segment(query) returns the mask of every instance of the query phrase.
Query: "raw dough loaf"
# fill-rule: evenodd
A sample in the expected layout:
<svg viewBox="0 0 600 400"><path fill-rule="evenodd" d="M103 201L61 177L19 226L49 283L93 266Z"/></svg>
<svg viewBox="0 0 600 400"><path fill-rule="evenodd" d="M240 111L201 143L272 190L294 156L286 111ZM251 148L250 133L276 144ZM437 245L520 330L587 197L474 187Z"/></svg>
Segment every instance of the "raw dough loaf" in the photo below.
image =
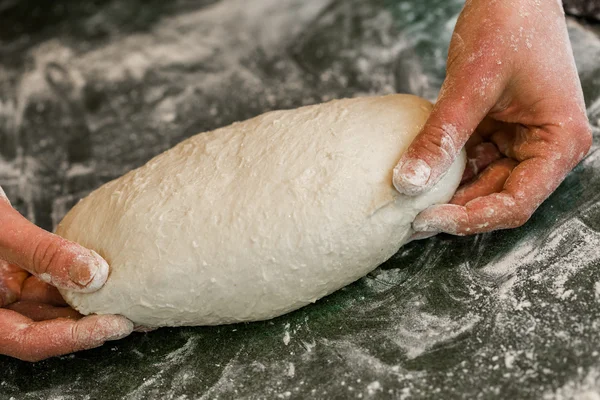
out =
<svg viewBox="0 0 600 400"><path fill-rule="evenodd" d="M76 205L60 224L56 233L96 251L111 265L111 274L104 288L93 294L62 293L68 302L81 313L120 314L143 326L210 325L270 319L307 305L364 276L393 255L410 238L412 221L419 212L432 204L447 202L458 186L465 164L464 153L460 156L439 184L427 194L412 198L400 194L392 187L392 169L424 123L431 109L430 102L408 95L389 96L340 100L293 110L271 112L243 122L192 137L135 170L101 187Z"/></svg>

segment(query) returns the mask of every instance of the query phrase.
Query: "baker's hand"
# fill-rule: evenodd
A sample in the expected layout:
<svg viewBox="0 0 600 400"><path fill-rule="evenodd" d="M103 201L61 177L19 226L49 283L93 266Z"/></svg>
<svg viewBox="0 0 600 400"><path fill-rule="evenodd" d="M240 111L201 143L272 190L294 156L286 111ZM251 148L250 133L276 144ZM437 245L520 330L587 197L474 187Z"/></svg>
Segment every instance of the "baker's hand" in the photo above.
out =
<svg viewBox="0 0 600 400"><path fill-rule="evenodd" d="M0 354L28 361L36 361L55 356L100 346L106 341L119 339L132 333L133 324L122 316L95 316L83 317L65 304L56 287L83 292L97 291L105 282L108 275L108 265L100 256L93 252L41 229L28 221L12 208L4 193L0 187Z"/></svg>
<svg viewBox="0 0 600 400"><path fill-rule="evenodd" d="M463 182L450 204L433 206L421 213L412 224L416 232L442 232L463 235L516 227L525 223L541 203L555 190L565 177L587 153L591 145L591 133L560 1L502 0L469 0L458 19L450 46L446 78L437 103L423 129L395 168L393 182L398 191L410 195L417 195L435 184L448 169L461 149L466 145L469 160Z"/></svg>

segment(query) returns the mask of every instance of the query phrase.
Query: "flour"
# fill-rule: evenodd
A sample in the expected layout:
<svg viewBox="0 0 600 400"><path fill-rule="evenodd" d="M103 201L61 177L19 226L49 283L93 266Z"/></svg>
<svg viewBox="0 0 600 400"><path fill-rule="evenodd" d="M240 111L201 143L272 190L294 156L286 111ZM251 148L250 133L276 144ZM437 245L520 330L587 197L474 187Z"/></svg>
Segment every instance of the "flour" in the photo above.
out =
<svg viewBox="0 0 600 400"><path fill-rule="evenodd" d="M165 355L162 361L154 363L151 367L155 372L148 377L144 378L142 383L136 387L136 389L128 393L125 397L133 399L146 399L149 395L157 393L157 387L163 384L165 375L169 375L173 383L170 393L161 391L161 395L168 396L173 396L179 388L185 387L195 375L194 371L187 368L184 365L194 354L198 346L198 339L190 336L182 346ZM137 350L133 351L139 356L140 352Z"/></svg>
<svg viewBox="0 0 600 400"><path fill-rule="evenodd" d="M557 229L548 237L547 242L538 252L532 263L539 263L551 256L555 257L553 264L539 273L533 274L528 278L536 282L551 284L555 296L564 300L572 296L574 290L568 290L564 287L574 275L582 269L590 266L599 260L598 249L600 245L600 233L594 231L577 219L573 219L566 222L561 229Z"/></svg>
<svg viewBox="0 0 600 400"><path fill-rule="evenodd" d="M293 363L289 363L289 367L288 367L286 375L290 377L294 377L295 375L295 365Z"/></svg>
<svg viewBox="0 0 600 400"><path fill-rule="evenodd" d="M130 77L137 80L142 80L150 69L160 69L169 66L185 66L204 65L206 70L204 87L211 82L216 83L231 73L251 73L240 64L257 46L272 52L277 52L298 34L298 30L309 20L315 17L327 3L322 1L303 3L298 3L292 14L287 7L274 0L263 0L250 7L246 7L244 0L232 0L220 2L206 8L162 20L152 33L132 35L89 53L76 61L78 66L87 69L92 68L89 72L101 75L111 81L118 82ZM215 55L221 53L226 50L225 65L214 65ZM125 56L122 62L116 64L110 61L123 55ZM261 79L252 79L258 86ZM286 37L281 37L280 32L285 32ZM262 18L253 18L259 14ZM213 21L219 21L218 25Z"/></svg>
<svg viewBox="0 0 600 400"><path fill-rule="evenodd" d="M368 395L372 396L374 395L378 392L382 391L383 389L381 385L378 381L374 381L367 385L367 391Z"/></svg>
<svg viewBox="0 0 600 400"><path fill-rule="evenodd" d="M285 331L283 337L283 342L286 346L289 345L291 338L289 330L291 325L287 324L285 326Z"/></svg>
<svg viewBox="0 0 600 400"><path fill-rule="evenodd" d="M79 176L83 176L91 174L94 170L94 168L93 167L80 164L74 164L66 173L69 178L71 178Z"/></svg>
<svg viewBox="0 0 600 400"><path fill-rule="evenodd" d="M596 369L591 369L588 373L584 373L583 368L578 371L578 378L567 383L553 392L551 391L544 393L543 398L545 400L600 400L600 372Z"/></svg>
<svg viewBox="0 0 600 400"><path fill-rule="evenodd" d="M238 392L235 388L236 384L236 378L243 370L243 366L239 365L236 358L231 359L223 369L219 378L210 388L208 388L200 398L200 400L205 400L214 398L225 392L234 393Z"/></svg>
<svg viewBox="0 0 600 400"><path fill-rule="evenodd" d="M413 359L420 356L435 346L439 346L448 343L465 332L469 332L480 321L481 317L473 314L469 314L457 320L431 315L417 309L412 316L409 310L403 310L403 314L408 311L409 315L408 318L398 315L397 328L388 333L388 338L406 351L406 356L408 360Z"/></svg>

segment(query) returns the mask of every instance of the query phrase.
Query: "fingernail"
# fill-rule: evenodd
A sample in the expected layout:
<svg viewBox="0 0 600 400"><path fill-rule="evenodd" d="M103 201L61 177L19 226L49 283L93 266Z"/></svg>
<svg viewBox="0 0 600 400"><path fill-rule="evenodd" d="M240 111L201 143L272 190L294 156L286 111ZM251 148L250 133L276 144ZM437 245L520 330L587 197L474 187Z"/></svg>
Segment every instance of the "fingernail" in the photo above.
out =
<svg viewBox="0 0 600 400"><path fill-rule="evenodd" d="M86 250L73 259L73 264L69 271L70 278L81 287L79 291L83 293L93 292L99 290L107 280L109 271L109 267L106 261L98 254L91 250Z"/></svg>
<svg viewBox="0 0 600 400"><path fill-rule="evenodd" d="M133 323L123 316L117 315L92 315L83 318L78 323L80 327L77 332L76 342L80 343L81 349L87 349L101 346L107 341L112 341L121 339L129 335L133 332Z"/></svg>
<svg viewBox="0 0 600 400"><path fill-rule="evenodd" d="M416 217L412 224L413 229L417 232L439 233L444 232L454 234L458 231L458 222L455 215L449 211L448 207L458 207L451 205L442 205L440 206L434 206L424 211Z"/></svg>
<svg viewBox="0 0 600 400"><path fill-rule="evenodd" d="M431 168L427 163L419 159L410 159L397 166L394 170L394 185L399 192L406 194L413 195L419 193L426 185L429 180L431 173Z"/></svg>
<svg viewBox="0 0 600 400"><path fill-rule="evenodd" d="M429 220L425 218L421 218L417 217L413 222L412 227L416 232L425 233L438 233L442 230L440 226L434 221Z"/></svg>
<svg viewBox="0 0 600 400"><path fill-rule="evenodd" d="M122 339L128 336L133 332L134 328L134 323L125 318L121 317L117 323L115 327L115 333L106 337L106 341L113 341Z"/></svg>
<svg viewBox="0 0 600 400"><path fill-rule="evenodd" d="M439 231L435 231L427 232L419 231L421 232L416 232L411 236L410 241L422 240L430 238L440 233Z"/></svg>

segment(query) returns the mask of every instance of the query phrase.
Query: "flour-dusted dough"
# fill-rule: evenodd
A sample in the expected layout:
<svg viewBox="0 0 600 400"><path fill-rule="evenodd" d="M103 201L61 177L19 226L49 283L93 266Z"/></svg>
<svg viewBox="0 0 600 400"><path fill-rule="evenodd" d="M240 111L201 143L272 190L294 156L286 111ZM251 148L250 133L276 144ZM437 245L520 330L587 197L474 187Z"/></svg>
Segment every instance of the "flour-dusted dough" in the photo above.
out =
<svg viewBox="0 0 600 400"><path fill-rule="evenodd" d="M439 184L427 194L412 198L399 194L392 186L392 169L425 121L432 107L427 101L408 95L347 99L292 110L271 112L243 122L192 137L128 174L101 187L74 207L58 227L57 233L96 251L111 265L111 274L105 286L94 294L63 293L67 301L81 313L122 314L138 324L150 327L192 325L209 325L269 319L302 307L364 276L393 255L412 233L411 224L418 212L433 204L447 202L458 186L465 164L464 153L460 156Z"/></svg>

